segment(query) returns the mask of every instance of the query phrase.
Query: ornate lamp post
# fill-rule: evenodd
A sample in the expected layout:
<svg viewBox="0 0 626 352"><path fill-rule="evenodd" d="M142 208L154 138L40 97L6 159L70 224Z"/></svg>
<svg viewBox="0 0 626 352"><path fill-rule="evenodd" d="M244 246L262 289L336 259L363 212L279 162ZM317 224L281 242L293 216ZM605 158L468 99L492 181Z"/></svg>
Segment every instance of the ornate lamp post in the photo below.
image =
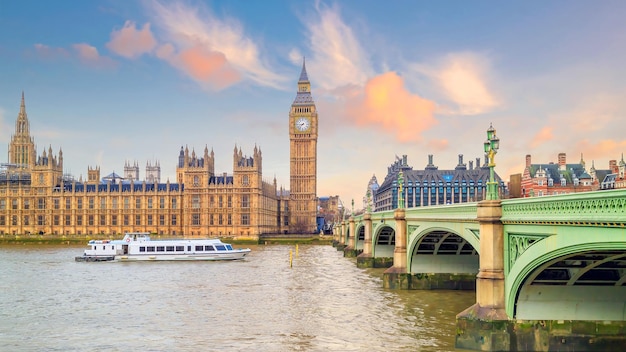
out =
<svg viewBox="0 0 626 352"><path fill-rule="evenodd" d="M490 122L490 126L487 132L487 139L484 143L484 151L487 155L489 160L488 166L490 171L489 182L487 182L487 200L494 200L498 199L498 184L495 180L494 169L496 165L494 160L496 155L499 148L499 139L496 135L496 131Z"/></svg>
<svg viewBox="0 0 626 352"><path fill-rule="evenodd" d="M398 181L397 179L398 185L398 209L403 209L404 207L404 194L403 190L404 176L402 171L400 170L399 174L398 175Z"/></svg>

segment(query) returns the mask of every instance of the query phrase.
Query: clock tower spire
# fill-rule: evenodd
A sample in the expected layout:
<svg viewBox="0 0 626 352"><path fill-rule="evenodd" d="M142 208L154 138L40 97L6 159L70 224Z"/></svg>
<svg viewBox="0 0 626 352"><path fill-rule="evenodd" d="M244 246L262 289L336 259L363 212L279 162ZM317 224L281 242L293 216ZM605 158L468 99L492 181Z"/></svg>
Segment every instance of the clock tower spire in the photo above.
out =
<svg viewBox="0 0 626 352"><path fill-rule="evenodd" d="M316 107L311 94L311 86L306 69L304 58L302 68L298 83L298 88L295 100L292 104L289 115L290 155L290 181L289 228L291 233L312 233L317 231L316 221L317 211L317 197L316 193L317 163L318 117Z"/></svg>

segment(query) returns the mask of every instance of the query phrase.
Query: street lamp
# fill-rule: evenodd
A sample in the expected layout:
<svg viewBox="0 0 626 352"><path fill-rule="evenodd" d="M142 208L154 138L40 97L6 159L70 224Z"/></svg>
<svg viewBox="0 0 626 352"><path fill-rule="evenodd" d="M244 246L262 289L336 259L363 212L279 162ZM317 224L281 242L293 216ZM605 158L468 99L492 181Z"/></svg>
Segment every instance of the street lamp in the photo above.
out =
<svg viewBox="0 0 626 352"><path fill-rule="evenodd" d="M487 183L487 200L494 200L498 199L498 184L495 180L494 169L496 165L494 160L496 155L499 148L499 139L496 135L496 131L490 122L490 126L487 132L487 139L484 143L484 152L488 155L489 162L488 166L490 171L489 180Z"/></svg>
<svg viewBox="0 0 626 352"><path fill-rule="evenodd" d="M398 186L398 204L397 208L399 209L403 209L404 207L404 193L403 189L404 181L404 176L402 170L399 171L397 180Z"/></svg>

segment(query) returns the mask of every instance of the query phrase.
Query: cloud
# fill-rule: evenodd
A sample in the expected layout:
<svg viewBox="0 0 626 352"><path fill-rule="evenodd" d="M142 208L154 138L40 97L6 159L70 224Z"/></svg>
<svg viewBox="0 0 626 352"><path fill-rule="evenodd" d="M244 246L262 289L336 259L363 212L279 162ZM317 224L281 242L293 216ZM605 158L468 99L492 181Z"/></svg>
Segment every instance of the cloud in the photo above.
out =
<svg viewBox="0 0 626 352"><path fill-rule="evenodd" d="M530 146L532 149L536 148L542 144L546 142L550 141L554 139L553 131L553 127L549 126L544 126L533 138L530 144Z"/></svg>
<svg viewBox="0 0 626 352"><path fill-rule="evenodd" d="M361 91L357 88L347 91L344 96L345 100L345 115L358 126L371 126L393 134L399 142L421 141L421 133L437 123L433 115L436 107L433 102L411 93L406 90L403 79L396 72L389 72L369 79Z"/></svg>
<svg viewBox="0 0 626 352"><path fill-rule="evenodd" d="M261 60L259 49L253 40L245 35L242 25L236 20L228 18L220 19L204 8L194 8L179 2L163 4L157 1L152 1L150 6L154 14L154 24L167 40L158 50L157 56L163 58L195 80L206 83L207 79L212 87L225 87L225 77L251 80L259 85L278 88L287 81L286 77L276 74ZM216 75L207 75L207 69L198 69L198 61L204 61L204 65L212 67L219 60L223 60L222 69L218 70Z"/></svg>
<svg viewBox="0 0 626 352"><path fill-rule="evenodd" d="M100 55L96 47L90 45L85 43L81 43L77 44L73 44L72 47L77 55L78 59L84 64L89 66L101 68L106 67L113 67L117 64L110 58Z"/></svg>
<svg viewBox="0 0 626 352"><path fill-rule="evenodd" d="M307 60L307 65L315 74L316 80L323 89L333 89L345 85L362 85L374 74L368 61L369 55L361 46L351 27L344 23L337 6L327 7L319 3L316 7L319 16L313 20L303 20L309 34L310 43L309 48L314 60ZM293 49L289 56L293 60L295 54L300 52Z"/></svg>
<svg viewBox="0 0 626 352"><path fill-rule="evenodd" d="M181 68L189 75L200 81L208 83L215 89L221 89L233 84L241 79L239 73L231 67L222 53L206 51L199 47L187 49L180 53L177 60Z"/></svg>
<svg viewBox="0 0 626 352"><path fill-rule="evenodd" d="M491 111L500 104L488 86L489 59L481 54L467 52L450 54L434 65L422 64L414 64L410 66L418 72L427 76L440 87L442 95L454 106L447 106L441 105L438 112L445 114L458 115L477 115Z"/></svg>
<svg viewBox="0 0 626 352"><path fill-rule="evenodd" d="M105 46L118 55L128 58L135 58L152 51L156 47L157 43L150 29L150 24L146 23L141 30L137 30L134 22L130 21L126 21L122 29L114 30L111 34L111 39Z"/></svg>
<svg viewBox="0 0 626 352"><path fill-rule="evenodd" d="M449 141L446 139L432 139L427 142L427 148L428 150L441 151L446 150L449 146Z"/></svg>
<svg viewBox="0 0 626 352"><path fill-rule="evenodd" d="M579 141L576 145L577 149L583 151L584 159L587 160L587 168L590 168L589 159L594 160L620 160L622 154L626 148L626 140L617 141L612 139L606 139L594 141L593 142L587 139ZM601 165L595 164L596 169L603 169L608 168L608 161L606 165Z"/></svg>
<svg viewBox="0 0 626 352"><path fill-rule="evenodd" d="M57 47L52 47L37 42L34 46L36 54L41 58L45 59L49 59L66 58L70 57L70 53L66 49Z"/></svg>

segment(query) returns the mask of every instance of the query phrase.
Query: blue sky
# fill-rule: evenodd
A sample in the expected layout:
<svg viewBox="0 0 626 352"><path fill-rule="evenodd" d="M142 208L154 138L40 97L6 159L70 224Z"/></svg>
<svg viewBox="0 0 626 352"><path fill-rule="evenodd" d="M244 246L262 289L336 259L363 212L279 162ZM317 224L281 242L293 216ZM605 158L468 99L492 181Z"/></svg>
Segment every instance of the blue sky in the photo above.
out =
<svg viewBox="0 0 626 352"><path fill-rule="evenodd" d="M454 169L461 153L466 163L482 156L482 145L491 122L501 141L496 170L503 177L522 172L526 153L537 163L555 161L558 153L567 152L568 162L578 162L582 154L586 162L604 170L626 150L625 130L626 56L626 1L368 1L91 1L22 1L0 1L0 154L5 155L19 109L21 91L25 92L27 112L39 154L50 145L55 153L62 147L66 172L85 177L88 167L100 166L102 174L122 173L125 162L138 162L143 176L146 162L160 162L163 180L175 180L176 157L182 145L201 153L206 145L216 153L216 173L232 173L232 153L235 145L250 156L256 144L263 152L263 177L289 189L288 111L294 97L304 56L320 118L318 149L318 195L339 195L346 204L353 198L358 209L372 174L382 182L388 166L405 153L414 169L423 169L431 153L439 169Z"/></svg>

